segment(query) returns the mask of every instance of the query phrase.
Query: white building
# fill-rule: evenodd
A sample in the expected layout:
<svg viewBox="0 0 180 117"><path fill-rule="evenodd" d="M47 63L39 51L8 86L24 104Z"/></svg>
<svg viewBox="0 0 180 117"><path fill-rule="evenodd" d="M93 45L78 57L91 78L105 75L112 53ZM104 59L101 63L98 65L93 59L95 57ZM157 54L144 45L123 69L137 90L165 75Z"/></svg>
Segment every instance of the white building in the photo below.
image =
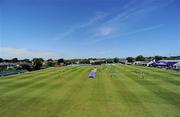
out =
<svg viewBox="0 0 180 117"><path fill-rule="evenodd" d="M180 62L180 60L160 60L160 62Z"/></svg>
<svg viewBox="0 0 180 117"><path fill-rule="evenodd" d="M148 62L144 61L136 61L132 64L137 65L144 66L148 66L147 65Z"/></svg>
<svg viewBox="0 0 180 117"><path fill-rule="evenodd" d="M179 62L175 64L174 67L176 70L180 70L180 62Z"/></svg>

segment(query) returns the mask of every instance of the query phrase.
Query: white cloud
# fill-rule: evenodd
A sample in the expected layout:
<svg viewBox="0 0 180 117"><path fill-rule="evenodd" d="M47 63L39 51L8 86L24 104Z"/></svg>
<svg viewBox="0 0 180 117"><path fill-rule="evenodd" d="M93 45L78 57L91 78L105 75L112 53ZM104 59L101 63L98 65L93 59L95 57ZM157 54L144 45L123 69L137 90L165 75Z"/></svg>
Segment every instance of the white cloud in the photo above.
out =
<svg viewBox="0 0 180 117"><path fill-rule="evenodd" d="M167 1L169 0L162 1L164 2L146 1L141 2L143 3L136 4L140 1L134 0L132 0L132 2L124 6L124 7L121 11L104 22L99 25L98 29L95 29L96 31L94 35L90 35L86 40L86 44L88 40L90 42L87 44L93 44L98 42L107 40L112 39L117 39L117 37L133 35L134 34L152 30L160 28L163 25L161 24L155 25L138 29L136 28L131 28L134 27L138 27L138 24L142 23L140 21L144 19L146 17L152 12L157 10L161 8L163 8L167 6L173 2L173 0ZM111 16L111 14L108 15ZM113 30L116 29L116 31ZM110 27L112 28L107 28Z"/></svg>
<svg viewBox="0 0 180 117"><path fill-rule="evenodd" d="M72 26L66 31L57 35L54 39L56 41L58 41L64 39L68 36L75 32L79 29L81 29L94 25L101 20L108 16L108 14L103 12L97 12L96 15L87 21L81 24L74 25Z"/></svg>
<svg viewBox="0 0 180 117"><path fill-rule="evenodd" d="M134 31L122 34L120 35L125 35L126 36L134 34L143 32L148 31L154 30L159 28L163 26L163 24L158 24L160 25L156 25L148 27L147 27L140 29L138 29Z"/></svg>
<svg viewBox="0 0 180 117"><path fill-rule="evenodd" d="M155 30L162 27L164 25L162 24L158 24L160 25L156 25L152 26L139 29L137 29L134 31L122 33L110 35L110 34L112 31L113 30L109 31L107 29L107 33L106 31L103 32L105 36L106 33L106 37L102 37L102 35L100 38L100 35L97 39L97 36L92 36L92 38L90 38L86 41L89 41L88 43L86 42L86 44L93 44L103 41L112 39L121 37L126 36L127 36L139 33L139 34L145 32L153 30Z"/></svg>
<svg viewBox="0 0 180 117"><path fill-rule="evenodd" d="M17 58L21 59L28 58L30 59L35 58L42 58L46 59L51 58L57 59L59 56L57 53L46 51L28 50L30 49L21 48L5 47L0 47L0 55L1 55L0 57L5 58Z"/></svg>
<svg viewBox="0 0 180 117"><path fill-rule="evenodd" d="M111 27L108 27L100 29L99 35L102 36L106 36L112 33L113 29Z"/></svg>
<svg viewBox="0 0 180 117"><path fill-rule="evenodd" d="M81 29L87 28L88 29L84 30L84 33L88 32L89 36L84 37L80 37L83 41L86 37L85 43L87 43L88 40L91 43L95 43L100 41L104 41L110 39L114 37L125 36L133 34L138 33L145 31L152 30L160 27L160 26L141 29L139 30L132 28L133 26L136 27L141 20L147 16L152 12L164 7L167 6L172 3L173 0L165 0L162 2L156 2L155 0L149 1L144 1L132 0L131 2L127 2L121 10L120 10L115 14L111 13L107 13L101 12L97 14L96 15L85 22L84 23L72 26L66 31L58 35L57 36L54 40L58 41L59 40L64 39L68 39L68 36L73 35L71 34L78 32L80 28ZM137 4L138 2L138 6ZM115 32L114 30L115 28Z"/></svg>
<svg viewBox="0 0 180 117"><path fill-rule="evenodd" d="M81 24L78 26L76 27L81 28L87 27L93 25L99 21L100 20L108 16L108 14L103 12L100 12L96 13L96 14L93 18L89 19L90 20L86 22L82 24Z"/></svg>

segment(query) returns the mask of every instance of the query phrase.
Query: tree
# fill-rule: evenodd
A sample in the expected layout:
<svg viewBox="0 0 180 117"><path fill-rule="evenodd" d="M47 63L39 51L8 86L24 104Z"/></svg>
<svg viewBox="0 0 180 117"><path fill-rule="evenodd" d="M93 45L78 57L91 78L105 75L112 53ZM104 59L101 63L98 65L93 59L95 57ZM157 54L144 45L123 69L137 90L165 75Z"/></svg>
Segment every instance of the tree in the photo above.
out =
<svg viewBox="0 0 180 117"><path fill-rule="evenodd" d="M163 57L161 56L155 56L155 61L158 61L163 59Z"/></svg>
<svg viewBox="0 0 180 117"><path fill-rule="evenodd" d="M71 64L76 64L78 61L78 59L72 59L70 60Z"/></svg>
<svg viewBox="0 0 180 117"><path fill-rule="evenodd" d="M30 63L32 62L28 59L23 59L22 61L25 62Z"/></svg>
<svg viewBox="0 0 180 117"><path fill-rule="evenodd" d="M44 59L43 58L39 58L40 61L44 62Z"/></svg>
<svg viewBox="0 0 180 117"><path fill-rule="evenodd" d="M8 59L4 59L4 62L10 62L12 61Z"/></svg>
<svg viewBox="0 0 180 117"><path fill-rule="evenodd" d="M44 61L42 58L35 58L31 61L33 61L33 65L35 70L39 70L42 66Z"/></svg>
<svg viewBox="0 0 180 117"><path fill-rule="evenodd" d="M165 56L163 56L162 59L167 59L167 57ZM175 57L175 61L176 60L179 60L178 56L177 59Z"/></svg>
<svg viewBox="0 0 180 117"><path fill-rule="evenodd" d="M55 63L52 59L48 59L47 62L47 66L50 67L54 66L55 64Z"/></svg>
<svg viewBox="0 0 180 117"><path fill-rule="evenodd" d="M4 62L4 61L1 57L0 59L0 63Z"/></svg>
<svg viewBox="0 0 180 117"><path fill-rule="evenodd" d="M128 57L125 59L129 62L133 62L134 60L134 58L132 57Z"/></svg>
<svg viewBox="0 0 180 117"><path fill-rule="evenodd" d="M47 64L48 67L52 67L56 64L52 61L48 61Z"/></svg>
<svg viewBox="0 0 180 117"><path fill-rule="evenodd" d="M18 61L18 59L17 58L13 58L12 61L13 63L17 63Z"/></svg>
<svg viewBox="0 0 180 117"><path fill-rule="evenodd" d="M58 64L63 63L64 63L64 59L62 58L60 59L58 59Z"/></svg>
<svg viewBox="0 0 180 117"><path fill-rule="evenodd" d="M116 57L115 59L114 57L114 62L117 63L119 63L119 59Z"/></svg>
<svg viewBox="0 0 180 117"><path fill-rule="evenodd" d="M113 63L114 61L114 60L110 58L105 60L107 61L105 62L109 63Z"/></svg>
<svg viewBox="0 0 180 117"><path fill-rule="evenodd" d="M80 64L90 64L90 60L86 59L81 59L80 62Z"/></svg>
<svg viewBox="0 0 180 117"><path fill-rule="evenodd" d="M52 59L48 59L47 62L53 62L53 60Z"/></svg>
<svg viewBox="0 0 180 117"><path fill-rule="evenodd" d="M140 56L137 56L135 60L138 61L145 61L145 59L142 55L138 55Z"/></svg>
<svg viewBox="0 0 180 117"><path fill-rule="evenodd" d="M70 60L65 60L64 63L65 65L69 65L74 63Z"/></svg>
<svg viewBox="0 0 180 117"><path fill-rule="evenodd" d="M31 65L25 64L21 64L19 69L21 69L31 71L33 70Z"/></svg>

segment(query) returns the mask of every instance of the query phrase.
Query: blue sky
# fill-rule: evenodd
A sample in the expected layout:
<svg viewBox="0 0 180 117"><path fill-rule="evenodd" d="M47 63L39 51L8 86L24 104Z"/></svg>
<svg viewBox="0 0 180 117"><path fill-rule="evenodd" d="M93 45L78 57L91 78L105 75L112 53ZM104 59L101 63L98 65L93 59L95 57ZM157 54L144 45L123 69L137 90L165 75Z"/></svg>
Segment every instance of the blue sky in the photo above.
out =
<svg viewBox="0 0 180 117"><path fill-rule="evenodd" d="M166 56L180 55L180 0L0 0L0 53L0 57L5 58L10 58L17 57L21 59L26 58L41 57L46 58L71 58L106 57L122 57L142 55L147 56L161 55Z"/></svg>

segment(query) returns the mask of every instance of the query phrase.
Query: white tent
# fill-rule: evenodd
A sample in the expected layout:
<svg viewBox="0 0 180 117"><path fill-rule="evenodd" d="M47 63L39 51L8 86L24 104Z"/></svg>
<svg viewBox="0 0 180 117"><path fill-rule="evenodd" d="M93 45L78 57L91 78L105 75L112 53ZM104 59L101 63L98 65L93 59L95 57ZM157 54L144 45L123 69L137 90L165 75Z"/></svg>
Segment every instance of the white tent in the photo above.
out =
<svg viewBox="0 0 180 117"><path fill-rule="evenodd" d="M179 62L175 64L174 63L174 68L178 70L180 70L180 62Z"/></svg>
<svg viewBox="0 0 180 117"><path fill-rule="evenodd" d="M154 62L156 61L151 61L147 63L147 66L149 66Z"/></svg>

